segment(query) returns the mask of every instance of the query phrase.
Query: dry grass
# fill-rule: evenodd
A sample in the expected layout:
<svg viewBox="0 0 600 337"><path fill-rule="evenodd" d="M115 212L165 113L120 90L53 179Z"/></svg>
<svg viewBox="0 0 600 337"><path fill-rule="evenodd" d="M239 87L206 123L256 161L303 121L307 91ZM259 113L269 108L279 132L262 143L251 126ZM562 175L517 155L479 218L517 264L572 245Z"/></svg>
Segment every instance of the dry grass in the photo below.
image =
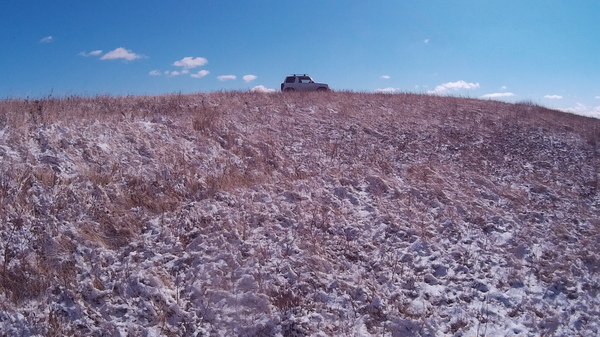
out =
<svg viewBox="0 0 600 337"><path fill-rule="evenodd" d="M265 94L241 92L143 97L75 97L0 101L0 293L11 301L6 310L12 310L32 301L51 302L62 289L76 289L81 282L101 292L120 288L126 294L134 279L124 267L118 277L109 273L111 263L142 265L132 257L145 246L164 247L163 255L193 254L203 241L216 247L177 262L187 267L207 264L220 248L218 269L211 269L212 279L179 279L184 267L160 273L161 283L176 292L176 306L157 296L150 303L166 334L185 331L173 310L181 303L205 303L201 324L216 323L222 292L237 289L242 275L251 265L258 284L247 287L260 291L289 333L310 334L309 328L293 320L291 316L318 309L339 320L339 310L318 299L331 289L353 300L347 312L366 315L370 331L401 331L402 323L425 332L441 299L419 297L428 306L413 308L420 280L451 279L443 273L433 277L425 259L460 265L449 284L503 270L498 289L524 287L532 278L550 287L573 289L572 279L580 280L580 288L594 289L588 275L597 275L599 233L598 208L600 153L600 120L553 111L527 102L516 104L461 98L411 94L317 93ZM36 322L48 335L79 334L68 319L49 309L49 315ZM446 321L444 330L454 334L469 328L466 314ZM529 317L523 312L544 313L528 302L510 309L509 317ZM337 275L355 267L361 270L360 279L351 287ZM383 284L395 287L402 282L395 295L374 292ZM466 309L477 296L450 297ZM299 274L313 278L292 284L277 283ZM500 235L510 231L514 251L507 248ZM366 297L377 297L388 306L372 306ZM199 285L205 288L202 299L192 299ZM273 256L281 257L282 265L272 266ZM540 252L527 248L533 244L546 247ZM112 253L121 260L102 260ZM333 274L335 282L318 275ZM357 291L370 288L370 296ZM310 256L305 262L298 250ZM86 270L93 261L95 272ZM562 259L557 251L569 253ZM482 322L492 318L480 316Z"/></svg>

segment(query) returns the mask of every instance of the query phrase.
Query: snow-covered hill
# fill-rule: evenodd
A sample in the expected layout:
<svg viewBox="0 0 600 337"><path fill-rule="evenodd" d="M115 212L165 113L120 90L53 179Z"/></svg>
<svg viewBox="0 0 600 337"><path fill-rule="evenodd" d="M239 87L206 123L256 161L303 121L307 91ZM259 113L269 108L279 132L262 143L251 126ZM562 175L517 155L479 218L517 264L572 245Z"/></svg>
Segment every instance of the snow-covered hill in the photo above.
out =
<svg viewBox="0 0 600 337"><path fill-rule="evenodd" d="M569 335L594 336L600 334L600 248L600 121L554 111L526 103L516 104L427 95L342 93L278 94L226 92L214 94L46 99L37 101L7 100L0 102L0 335L13 336L505 336Z"/></svg>

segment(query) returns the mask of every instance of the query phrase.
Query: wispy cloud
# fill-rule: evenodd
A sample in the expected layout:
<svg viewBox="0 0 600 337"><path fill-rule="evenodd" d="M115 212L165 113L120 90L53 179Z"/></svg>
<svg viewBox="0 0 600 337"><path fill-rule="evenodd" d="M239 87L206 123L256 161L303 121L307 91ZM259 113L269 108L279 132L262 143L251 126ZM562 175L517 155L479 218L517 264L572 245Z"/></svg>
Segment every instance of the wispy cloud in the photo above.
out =
<svg viewBox="0 0 600 337"><path fill-rule="evenodd" d="M600 96L595 96L595 99L600 99Z"/></svg>
<svg viewBox="0 0 600 337"><path fill-rule="evenodd" d="M591 107L586 105L586 104L581 103L577 103L575 107L570 108L562 109L563 111L590 117L600 118L600 106Z"/></svg>
<svg viewBox="0 0 600 337"><path fill-rule="evenodd" d="M201 57L184 57L184 58L180 60L173 63L173 65L180 67L182 67L185 69L192 69L197 67L202 66L208 63L208 59Z"/></svg>
<svg viewBox="0 0 600 337"><path fill-rule="evenodd" d="M223 81L234 80L237 78L235 75L222 75L217 77L219 81Z"/></svg>
<svg viewBox="0 0 600 337"><path fill-rule="evenodd" d="M388 79L392 78L388 75L383 75L379 77L382 79Z"/></svg>
<svg viewBox="0 0 600 337"><path fill-rule="evenodd" d="M191 77L196 78L202 78L206 76L210 73L208 70L201 70L196 73L190 75Z"/></svg>
<svg viewBox="0 0 600 337"><path fill-rule="evenodd" d="M141 55L134 53L130 50L128 50L122 47L120 47L107 53L100 58L100 60L112 60L121 59L125 60L130 61L137 59L142 58L142 55Z"/></svg>
<svg viewBox="0 0 600 337"><path fill-rule="evenodd" d="M424 40L423 41L424 44L429 44L430 40L431 39L426 39Z"/></svg>
<svg viewBox="0 0 600 337"><path fill-rule="evenodd" d="M545 95L544 98L549 99L562 99L563 97L564 96L556 95Z"/></svg>
<svg viewBox="0 0 600 337"><path fill-rule="evenodd" d="M262 85L258 85L249 90L253 92L271 93L277 92L277 90L275 89L268 88Z"/></svg>
<svg viewBox="0 0 600 337"><path fill-rule="evenodd" d="M89 52L83 51L78 54L81 56L87 57L94 56L99 56L102 52L102 50L96 50Z"/></svg>
<svg viewBox="0 0 600 337"><path fill-rule="evenodd" d="M39 43L50 43L54 41L54 37L52 36L47 36L39 40Z"/></svg>
<svg viewBox="0 0 600 337"><path fill-rule="evenodd" d="M173 65L181 68L180 70L166 71L162 72L165 76L173 77L190 74L191 77L196 78L202 78L211 73L207 70L201 70L195 73L190 73L190 69L196 68L204 65L208 63L208 59L201 57L185 57L182 59L174 62ZM162 75L160 71L156 70L152 70L149 74L153 76L157 76Z"/></svg>
<svg viewBox="0 0 600 337"><path fill-rule="evenodd" d="M399 90L396 88L389 87L387 88L379 88L375 90L378 93L394 93Z"/></svg>
<svg viewBox="0 0 600 337"><path fill-rule="evenodd" d="M469 83L463 80L453 82L448 82L437 86L432 90L427 91L428 94L438 94L436 95L446 94L452 91L458 91L462 89L472 89L479 88L479 83Z"/></svg>
<svg viewBox="0 0 600 337"><path fill-rule="evenodd" d="M510 92L503 92L501 93L494 93L482 95L481 98L495 98L510 97L515 96L515 94Z"/></svg>
<svg viewBox="0 0 600 337"><path fill-rule="evenodd" d="M243 80L247 83L249 83L253 81L257 78L257 76L250 74L243 76Z"/></svg>
<svg viewBox="0 0 600 337"><path fill-rule="evenodd" d="M173 77L181 75L185 75L189 73L189 70L185 69L181 70L171 71L165 71L164 74L170 77Z"/></svg>

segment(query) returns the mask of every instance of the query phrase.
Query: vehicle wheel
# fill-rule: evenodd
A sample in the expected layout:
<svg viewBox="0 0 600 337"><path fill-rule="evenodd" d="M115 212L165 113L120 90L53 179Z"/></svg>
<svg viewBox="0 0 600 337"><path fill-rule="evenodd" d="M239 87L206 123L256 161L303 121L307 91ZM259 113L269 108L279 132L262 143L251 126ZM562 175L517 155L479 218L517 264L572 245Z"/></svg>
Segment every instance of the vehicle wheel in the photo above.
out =
<svg viewBox="0 0 600 337"><path fill-rule="evenodd" d="M296 90L293 88L288 87L287 89L286 87L284 91L287 92L293 92Z"/></svg>

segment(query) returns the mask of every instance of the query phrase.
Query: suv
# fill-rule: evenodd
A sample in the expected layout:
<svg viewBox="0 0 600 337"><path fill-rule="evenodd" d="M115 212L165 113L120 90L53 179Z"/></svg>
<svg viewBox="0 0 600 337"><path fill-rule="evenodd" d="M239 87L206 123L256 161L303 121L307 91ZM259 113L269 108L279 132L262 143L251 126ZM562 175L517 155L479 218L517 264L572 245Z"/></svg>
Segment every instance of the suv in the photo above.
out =
<svg viewBox="0 0 600 337"><path fill-rule="evenodd" d="M310 91L314 90L319 91L330 91L328 84L322 83L317 83L309 76L305 74L301 75L293 74L294 75L287 76L284 81L281 85L281 92L304 91Z"/></svg>

